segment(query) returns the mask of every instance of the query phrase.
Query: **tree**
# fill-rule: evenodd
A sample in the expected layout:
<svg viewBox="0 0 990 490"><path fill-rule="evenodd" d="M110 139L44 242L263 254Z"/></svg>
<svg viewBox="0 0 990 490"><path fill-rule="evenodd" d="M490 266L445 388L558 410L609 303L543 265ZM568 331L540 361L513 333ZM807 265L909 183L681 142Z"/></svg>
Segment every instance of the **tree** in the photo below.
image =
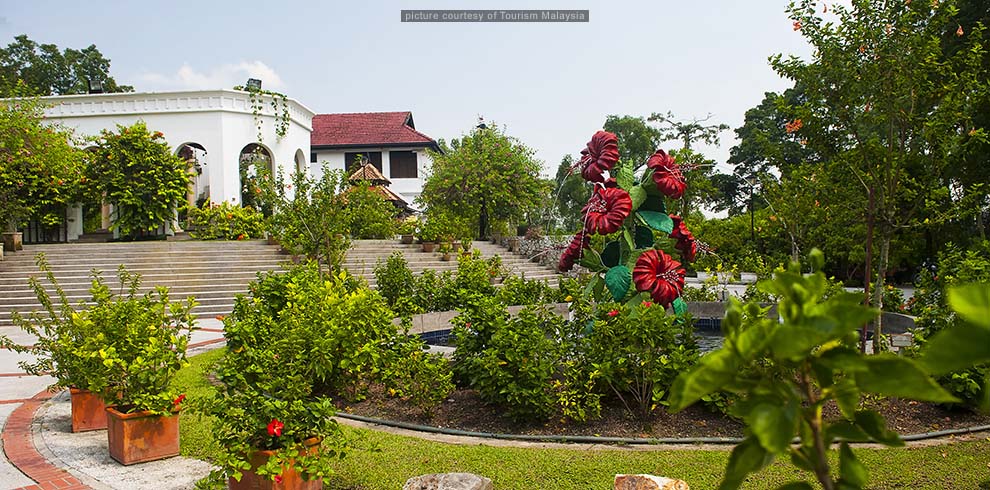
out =
<svg viewBox="0 0 990 490"><path fill-rule="evenodd" d="M132 92L133 86L119 85L109 73L110 61L93 45L80 50L68 48L61 52L55 44L39 44L31 40L25 35L19 35L6 48L0 49L0 97L28 95L46 96L51 95L82 94L88 93L91 84L98 81L104 92ZM19 82L23 82L26 93L17 87Z"/></svg>
<svg viewBox="0 0 990 490"><path fill-rule="evenodd" d="M85 173L92 191L114 206L112 229L118 229L123 236L135 237L141 233L151 231L173 219L177 203L182 201L186 194L189 177L186 161L172 153L161 131L150 132L144 122L140 121L129 127L117 125L117 131L103 130L91 158L91 164Z"/></svg>
<svg viewBox="0 0 990 490"><path fill-rule="evenodd" d="M556 193L556 204L558 213L561 219L561 225L565 230L572 231L582 226L582 208L587 202L591 195L591 188L585 185L585 182L581 176L580 171L574 170L575 160L571 155L564 155L558 168L555 179Z"/></svg>
<svg viewBox="0 0 990 490"><path fill-rule="evenodd" d="M877 0L853 0L851 7L831 5L839 23L827 22L817 14L814 1L803 0L787 9L792 21L816 51L812 61L776 56L770 62L776 71L802 87L807 100L797 108L800 134L829 161L829 171L851 174L866 197L866 251L867 291L874 257L877 263L873 305L881 309L884 279L887 272L891 241L901 230L918 225L933 191L944 184L940 177L958 150L962 137L972 125L972 104L986 96L988 83L979 66L983 51L980 27L971 31L970 47L947 59L943 55L944 39L956 31L953 2L884 2ZM874 323L875 335L879 337L881 326L879 318ZM880 250L875 254L872 243L875 233Z"/></svg>
<svg viewBox="0 0 990 490"><path fill-rule="evenodd" d="M487 237L490 223L516 223L521 221L528 212L537 208L550 192L546 184L540 177L541 163L533 157L533 151L516 139L507 135L493 123L483 127L476 127L461 138L452 140L449 146L443 145L440 152L431 152L433 167L425 182L419 201L428 207L448 210L453 214L471 222L479 237Z"/></svg>
<svg viewBox="0 0 990 490"><path fill-rule="evenodd" d="M661 141L667 141L678 140L682 142L680 157L681 170L686 180L692 183L690 187L698 188L694 195L686 195L679 201L681 216L687 216L695 205L693 201L695 195L702 195L707 200L712 200L716 192L710 181L714 165L714 161L706 159L699 153L693 151L692 144L698 140L710 145L718 144L720 133L730 128L725 124L703 124L710 119L711 115L701 119L694 118L689 121L678 121L673 114L669 112L665 114L653 113L647 120L660 123L659 132Z"/></svg>
<svg viewBox="0 0 990 490"><path fill-rule="evenodd" d="M616 135L619 145L620 161L631 163L634 169L644 165L649 158L659 147L662 140L662 134L660 130L650 125L644 117L609 115L606 119L603 129Z"/></svg>
<svg viewBox="0 0 990 490"><path fill-rule="evenodd" d="M43 124L43 106L35 99L19 99L0 103L0 218L6 231L14 232L34 217L47 224L55 224L65 218L60 208L71 201L82 175L83 162L81 153L72 146L72 133L56 126Z"/></svg>
<svg viewBox="0 0 990 490"><path fill-rule="evenodd" d="M379 239L390 238L395 235L397 223L396 218L398 211L394 205L388 201L366 181L352 183L352 187L346 192L345 196L350 236L359 239Z"/></svg>

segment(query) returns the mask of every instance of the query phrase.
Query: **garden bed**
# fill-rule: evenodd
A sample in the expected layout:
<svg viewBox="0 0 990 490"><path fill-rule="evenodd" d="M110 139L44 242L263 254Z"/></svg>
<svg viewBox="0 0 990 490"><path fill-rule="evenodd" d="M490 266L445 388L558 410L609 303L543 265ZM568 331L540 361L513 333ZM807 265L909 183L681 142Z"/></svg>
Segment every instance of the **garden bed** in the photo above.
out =
<svg viewBox="0 0 990 490"><path fill-rule="evenodd" d="M385 420L476 432L505 434L594 436L636 438L718 438L743 437L744 424L736 420L696 405L676 414L659 409L647 418L642 420L629 414L619 402L612 400L603 403L602 418L585 423L565 422L555 418L547 421L517 422L502 415L499 408L485 403L475 390L459 389L437 408L432 418L402 399L389 397L381 386L372 386L367 399L356 403L348 403L338 400L337 407L342 412ZM868 402L869 407L881 413L887 420L888 428L904 435L990 425L990 416L977 414L965 409L951 409L935 404L888 398ZM834 419L841 417L835 406L825 406L826 416Z"/></svg>

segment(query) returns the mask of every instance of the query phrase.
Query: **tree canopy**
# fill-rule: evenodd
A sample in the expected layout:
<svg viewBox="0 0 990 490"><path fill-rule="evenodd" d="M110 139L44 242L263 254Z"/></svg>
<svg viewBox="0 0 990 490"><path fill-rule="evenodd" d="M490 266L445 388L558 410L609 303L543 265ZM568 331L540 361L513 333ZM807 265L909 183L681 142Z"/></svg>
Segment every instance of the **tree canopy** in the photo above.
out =
<svg viewBox="0 0 990 490"><path fill-rule="evenodd" d="M479 236L487 236L491 224L503 226L520 222L550 194L546 181L540 179L541 163L535 159L533 150L515 138L507 135L494 124L472 128L470 132L441 146L441 151L431 153L433 164L418 200L429 209L442 210L474 224Z"/></svg>
<svg viewBox="0 0 990 490"><path fill-rule="evenodd" d="M39 44L22 34L4 48L0 48L0 97L81 94L88 93L91 82L99 82L104 92L133 92L133 86L119 85L110 74L110 61L93 45L80 49L67 48L61 51L55 44Z"/></svg>

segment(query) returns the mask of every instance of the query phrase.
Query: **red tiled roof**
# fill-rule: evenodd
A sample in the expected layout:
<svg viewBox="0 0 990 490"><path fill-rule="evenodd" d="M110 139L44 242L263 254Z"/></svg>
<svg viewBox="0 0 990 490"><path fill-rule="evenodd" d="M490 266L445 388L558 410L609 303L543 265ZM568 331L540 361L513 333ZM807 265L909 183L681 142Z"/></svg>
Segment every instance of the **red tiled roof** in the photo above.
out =
<svg viewBox="0 0 990 490"><path fill-rule="evenodd" d="M437 146L433 139L415 129L410 111L398 112L319 114L314 116L312 123L311 146L359 147L364 146L396 146L406 144L413 146Z"/></svg>

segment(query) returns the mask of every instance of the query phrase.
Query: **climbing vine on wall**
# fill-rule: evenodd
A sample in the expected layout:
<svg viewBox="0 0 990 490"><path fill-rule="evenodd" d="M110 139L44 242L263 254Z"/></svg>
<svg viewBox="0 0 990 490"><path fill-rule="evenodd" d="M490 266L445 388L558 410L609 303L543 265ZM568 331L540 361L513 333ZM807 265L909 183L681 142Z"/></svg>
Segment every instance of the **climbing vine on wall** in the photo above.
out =
<svg viewBox="0 0 990 490"><path fill-rule="evenodd" d="M281 93L272 91L238 85L233 88L235 90L248 92L254 121L257 132L257 139L259 143L263 141L263 125L262 112L265 106L265 96L271 97L270 107L275 118L275 132L277 141L279 141L287 134L289 126L289 116L288 99L286 95Z"/></svg>

